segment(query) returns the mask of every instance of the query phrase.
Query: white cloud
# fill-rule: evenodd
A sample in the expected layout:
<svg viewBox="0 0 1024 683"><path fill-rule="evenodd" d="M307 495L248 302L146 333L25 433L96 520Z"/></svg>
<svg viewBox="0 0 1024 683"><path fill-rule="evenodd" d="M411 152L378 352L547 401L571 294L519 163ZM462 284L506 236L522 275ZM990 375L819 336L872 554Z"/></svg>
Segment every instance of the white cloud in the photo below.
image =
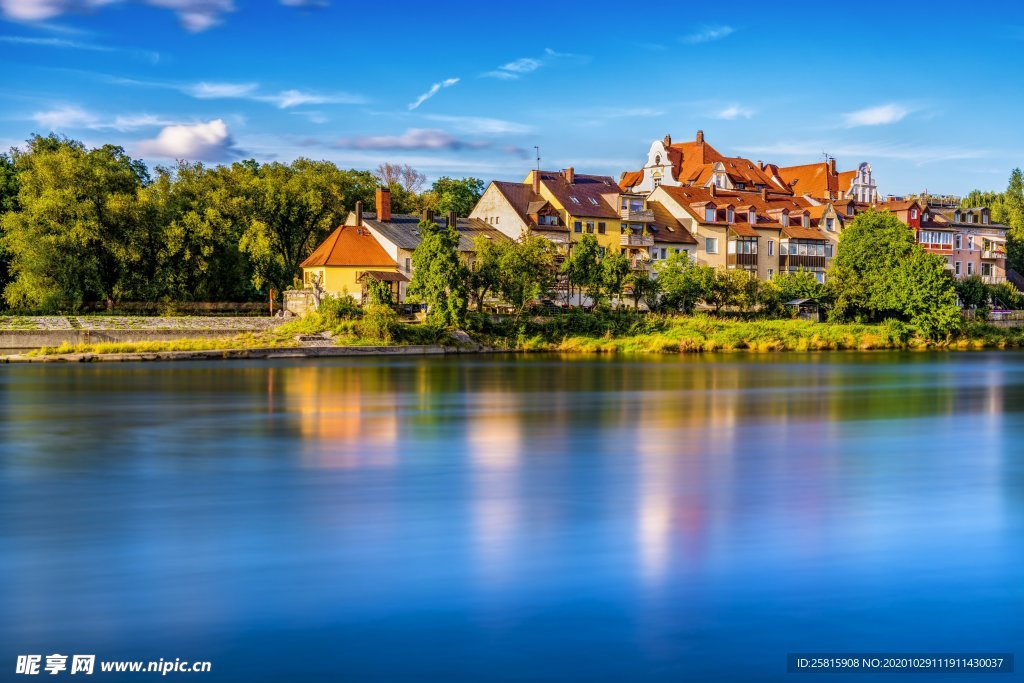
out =
<svg viewBox="0 0 1024 683"><path fill-rule="evenodd" d="M723 120L735 120L739 118L743 118L748 119L752 117L754 112L750 109L741 107L740 105L732 104L717 112L714 117Z"/></svg>
<svg viewBox="0 0 1024 683"><path fill-rule="evenodd" d="M344 92L328 93L315 93L291 89L281 91L277 93L261 93L259 83L202 82L191 84L140 81L129 79L114 79L113 82L124 85L129 85L177 90L197 99L241 99L269 103L283 109L309 104L361 104L366 102L365 98L359 95Z"/></svg>
<svg viewBox="0 0 1024 683"><path fill-rule="evenodd" d="M533 132L533 127L528 125L500 119L481 117L437 115L427 115L428 119L450 124L460 132L476 135L498 135L521 134Z"/></svg>
<svg viewBox="0 0 1024 683"><path fill-rule="evenodd" d="M39 125L50 131L56 131L62 129L78 129L94 127L98 120L96 116L78 107L68 105L47 111L37 112L32 115L32 119Z"/></svg>
<svg viewBox="0 0 1024 683"><path fill-rule="evenodd" d="M0 0L0 10L7 18L18 21L39 22L69 13L86 12L125 0ZM236 10L233 0L142 0L146 4L175 12L182 26L190 32L200 32L222 23L222 16ZM281 5L293 7L305 7L326 6L326 0L280 0Z"/></svg>
<svg viewBox="0 0 1024 683"><path fill-rule="evenodd" d="M727 37L736 31L734 27L726 25L705 25L695 32L680 38L681 42L689 44L699 44L718 40Z"/></svg>
<svg viewBox="0 0 1024 683"><path fill-rule="evenodd" d="M258 88L258 83L213 83L201 82L193 85L185 86L182 90L195 98L202 99L241 98L248 96Z"/></svg>
<svg viewBox="0 0 1024 683"><path fill-rule="evenodd" d="M237 157L239 153L235 146L227 124L221 119L215 119L207 122L190 125L173 125L163 128L155 139L141 141L136 147L137 153L143 156L171 159L180 159L206 161L221 161Z"/></svg>
<svg viewBox="0 0 1024 683"><path fill-rule="evenodd" d="M413 102L408 105L408 109L411 111L416 109L439 92L443 88L451 87L459 82L460 78L449 78L441 82L433 84L428 91L422 94Z"/></svg>
<svg viewBox="0 0 1024 683"><path fill-rule="evenodd" d="M485 77L497 78L503 80L514 80L533 72L559 58L576 58L576 55L557 52L547 47L541 57L523 57L514 60L481 75Z"/></svg>
<svg viewBox="0 0 1024 683"><path fill-rule="evenodd" d="M340 148L362 150L445 150L482 149L490 146L490 143L464 141L445 131L436 129L428 129L410 128L400 135L366 136L340 140L335 145Z"/></svg>
<svg viewBox="0 0 1024 683"><path fill-rule="evenodd" d="M900 121L911 113L910 109L898 104L891 103L844 114L846 127L868 126L892 124Z"/></svg>

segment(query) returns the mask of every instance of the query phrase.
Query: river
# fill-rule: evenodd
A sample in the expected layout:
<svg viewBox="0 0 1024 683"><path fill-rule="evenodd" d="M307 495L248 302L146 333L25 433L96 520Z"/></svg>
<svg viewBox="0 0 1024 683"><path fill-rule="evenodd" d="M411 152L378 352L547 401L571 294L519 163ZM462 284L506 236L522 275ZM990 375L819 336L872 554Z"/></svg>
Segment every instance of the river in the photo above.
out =
<svg viewBox="0 0 1024 683"><path fill-rule="evenodd" d="M89 653L101 660L210 660L211 673L175 675L194 681L629 681L822 680L786 672L787 652L1014 652L1024 631L1024 353L844 353L617 358L543 356L139 364L0 365L0 680L7 680L18 654Z"/></svg>

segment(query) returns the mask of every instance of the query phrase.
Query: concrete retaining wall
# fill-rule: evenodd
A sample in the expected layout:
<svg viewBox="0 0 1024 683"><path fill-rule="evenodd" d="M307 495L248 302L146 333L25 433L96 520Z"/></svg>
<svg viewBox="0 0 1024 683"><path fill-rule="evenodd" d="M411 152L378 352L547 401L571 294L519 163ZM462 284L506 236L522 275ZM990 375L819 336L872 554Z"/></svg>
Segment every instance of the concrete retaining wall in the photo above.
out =
<svg viewBox="0 0 1024 683"><path fill-rule="evenodd" d="M68 330L8 330L0 332L0 352L6 349L22 349L48 347L56 347L66 343L71 345L110 342L129 342L170 341L182 339L213 338L232 337L253 330L81 330L72 329Z"/></svg>

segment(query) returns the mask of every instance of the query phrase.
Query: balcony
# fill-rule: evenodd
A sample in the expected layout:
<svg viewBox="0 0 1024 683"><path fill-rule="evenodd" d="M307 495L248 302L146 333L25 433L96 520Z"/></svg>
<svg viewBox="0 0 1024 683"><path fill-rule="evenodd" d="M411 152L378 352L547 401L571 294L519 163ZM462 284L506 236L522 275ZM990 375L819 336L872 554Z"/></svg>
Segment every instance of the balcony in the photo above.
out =
<svg viewBox="0 0 1024 683"><path fill-rule="evenodd" d="M1006 277L1000 276L981 276L982 281L986 284L1000 284L1006 282Z"/></svg>
<svg viewBox="0 0 1024 683"><path fill-rule="evenodd" d="M734 266L757 266L758 262L756 253L738 253L736 254L727 254L727 265Z"/></svg>
<svg viewBox="0 0 1024 683"><path fill-rule="evenodd" d="M654 240L652 236L632 234L624 234L620 236L620 246L627 247L638 247L642 248L647 247L652 247L654 244Z"/></svg>
<svg viewBox="0 0 1024 683"><path fill-rule="evenodd" d="M981 259L1006 259L1006 254L998 250L990 249L986 249L981 252Z"/></svg>
<svg viewBox="0 0 1024 683"><path fill-rule="evenodd" d="M653 210L643 210L621 209L620 212L620 216L622 220L634 222L644 222L649 223L655 221Z"/></svg>
<svg viewBox="0 0 1024 683"><path fill-rule="evenodd" d="M782 254L780 257L780 268L784 271L793 268L822 269L826 268L826 256L794 255Z"/></svg>

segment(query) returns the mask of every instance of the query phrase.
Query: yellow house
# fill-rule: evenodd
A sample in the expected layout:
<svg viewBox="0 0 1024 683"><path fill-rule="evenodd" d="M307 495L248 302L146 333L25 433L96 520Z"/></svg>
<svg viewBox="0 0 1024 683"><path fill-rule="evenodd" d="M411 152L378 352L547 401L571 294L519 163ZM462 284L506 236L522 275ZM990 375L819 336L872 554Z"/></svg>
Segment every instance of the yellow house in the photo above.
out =
<svg viewBox="0 0 1024 683"><path fill-rule="evenodd" d="M533 185L535 193L539 195L561 214L568 229L569 243L579 242L585 234L593 234L602 248L609 253L619 252L621 245L621 217L615 206L620 189L611 177L575 173L573 167L558 172L530 171L523 184Z"/></svg>
<svg viewBox="0 0 1024 683"><path fill-rule="evenodd" d="M359 226L340 226L327 237L302 264L304 286L335 296L350 296L362 303L366 296L367 282L372 279L391 283L392 300L399 303L399 283L408 281L407 277L399 272L397 263L391 258L368 230Z"/></svg>

